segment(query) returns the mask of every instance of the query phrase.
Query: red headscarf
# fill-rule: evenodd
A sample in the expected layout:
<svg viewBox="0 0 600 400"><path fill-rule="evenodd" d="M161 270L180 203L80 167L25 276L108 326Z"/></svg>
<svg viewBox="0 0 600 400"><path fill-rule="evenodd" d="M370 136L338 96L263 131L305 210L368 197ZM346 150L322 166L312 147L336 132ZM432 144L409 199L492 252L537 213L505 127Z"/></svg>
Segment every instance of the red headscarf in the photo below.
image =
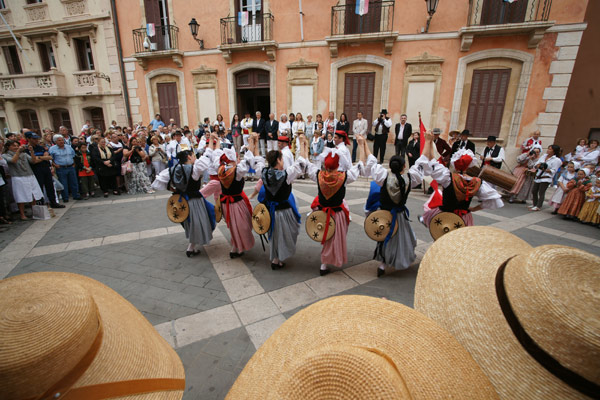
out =
<svg viewBox="0 0 600 400"><path fill-rule="evenodd" d="M333 153L329 153L326 157L324 161L325 168L328 170L337 170L339 166L339 156L340 155L336 154L332 156Z"/></svg>
<svg viewBox="0 0 600 400"><path fill-rule="evenodd" d="M473 160L473 158L466 154L462 155L459 159L454 162L454 166L456 170L462 172L466 171Z"/></svg>

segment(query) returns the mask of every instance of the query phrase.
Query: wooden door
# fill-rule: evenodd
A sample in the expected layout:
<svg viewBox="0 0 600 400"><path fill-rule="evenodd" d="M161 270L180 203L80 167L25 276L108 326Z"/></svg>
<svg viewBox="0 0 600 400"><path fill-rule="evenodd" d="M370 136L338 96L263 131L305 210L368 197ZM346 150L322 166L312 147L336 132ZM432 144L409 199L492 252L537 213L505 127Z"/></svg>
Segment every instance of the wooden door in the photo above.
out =
<svg viewBox="0 0 600 400"><path fill-rule="evenodd" d="M345 20L344 27L345 27L344 34L355 34L379 32L380 30L382 3L381 1L370 1L368 7L368 12L362 16L356 14L356 0L348 0L346 4Z"/></svg>
<svg viewBox="0 0 600 400"><path fill-rule="evenodd" d="M473 74L469 104L465 129L470 130L471 134L476 137L486 137L490 135L498 136L500 132L502 120L511 71L511 69L493 69L491 70L474 70Z"/></svg>
<svg viewBox="0 0 600 400"><path fill-rule="evenodd" d="M528 4L528 1L524 0L515 1L511 3L498 0L484 0L481 17L480 25L488 25L512 23L520 23L524 22Z"/></svg>
<svg viewBox="0 0 600 400"><path fill-rule="evenodd" d="M89 110L91 118L90 117L91 121L93 127L102 131L100 132L105 132L106 130L106 126L103 113L103 109L99 107L95 107L97 108L92 108Z"/></svg>
<svg viewBox="0 0 600 400"><path fill-rule="evenodd" d="M157 90L159 106L159 113L161 114L163 121L169 121L170 117L174 119L177 126L181 126L180 121L179 105L178 100L177 83L173 82L167 83L157 83Z"/></svg>
<svg viewBox="0 0 600 400"><path fill-rule="evenodd" d="M349 73L345 74L344 98L344 111L347 115L350 122L355 120L358 112L361 112L367 121L370 128L373 118L374 85L375 81L375 72L367 73Z"/></svg>
<svg viewBox="0 0 600 400"><path fill-rule="evenodd" d="M18 115L21 123L21 128L27 128L39 134L41 133L39 122L36 111L32 109L22 110L18 111Z"/></svg>

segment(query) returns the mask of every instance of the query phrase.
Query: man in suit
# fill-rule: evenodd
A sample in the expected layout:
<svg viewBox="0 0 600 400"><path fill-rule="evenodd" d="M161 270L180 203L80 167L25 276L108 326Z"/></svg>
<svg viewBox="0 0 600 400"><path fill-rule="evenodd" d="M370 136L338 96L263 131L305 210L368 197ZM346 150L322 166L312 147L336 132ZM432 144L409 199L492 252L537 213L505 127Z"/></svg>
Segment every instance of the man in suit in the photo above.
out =
<svg viewBox="0 0 600 400"><path fill-rule="evenodd" d="M409 123L407 123L407 114L402 114L400 118L400 123L396 124L395 129L395 155L405 157L406 147L409 139L412 134L412 125Z"/></svg>
<svg viewBox="0 0 600 400"><path fill-rule="evenodd" d="M267 136L265 128L265 121L261 117L261 113L262 112L258 111L255 113L256 117L252 123L252 133L259 133L259 147L261 156L265 157L266 153L266 142Z"/></svg>
<svg viewBox="0 0 600 400"><path fill-rule="evenodd" d="M440 156L440 160L445 166L449 165L452 149L445 140L440 137L441 133L441 129L437 128L434 128L433 131L434 138L433 142L436 148L436 149Z"/></svg>
<svg viewBox="0 0 600 400"><path fill-rule="evenodd" d="M466 129L461 132L459 136L459 140L455 141L453 145L452 146L452 155L460 149L466 148L464 149L471 150L474 154L475 152L475 144L467 138L471 135L470 134L469 130Z"/></svg>
<svg viewBox="0 0 600 400"><path fill-rule="evenodd" d="M267 151L276 150L278 149L278 134L279 122L273 117L275 117L273 113L269 113L269 121L266 122L265 126L265 130L267 142Z"/></svg>

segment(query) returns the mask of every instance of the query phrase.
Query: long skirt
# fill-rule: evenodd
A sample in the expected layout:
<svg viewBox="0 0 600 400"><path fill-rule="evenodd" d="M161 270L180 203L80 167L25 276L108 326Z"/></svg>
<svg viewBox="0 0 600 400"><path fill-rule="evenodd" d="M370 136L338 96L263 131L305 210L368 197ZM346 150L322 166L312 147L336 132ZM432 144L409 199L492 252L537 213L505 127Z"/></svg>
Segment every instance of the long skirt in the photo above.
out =
<svg viewBox="0 0 600 400"><path fill-rule="evenodd" d="M232 247L238 252L243 252L250 249L254 246L255 240L253 234L251 219L252 217L245 202L242 200L228 205L222 203L223 215L226 221L227 219L228 207L231 213L230 222L228 225L231 235Z"/></svg>
<svg viewBox="0 0 600 400"><path fill-rule="evenodd" d="M438 214L442 212L439 207L437 207L425 212L423 215L423 219L427 227L429 227L430 223L434 217ZM468 213L462 216L462 218L466 226L472 226L474 225L472 213L468 211Z"/></svg>
<svg viewBox="0 0 600 400"><path fill-rule="evenodd" d="M517 179L517 180L514 185L510 192L510 194L515 195L517 195L521 189L525 181L526 176L525 172L528 170L527 166L523 166L519 165L513 170L513 174Z"/></svg>
<svg viewBox="0 0 600 400"><path fill-rule="evenodd" d="M578 216L585 201L585 193L578 188L574 188L569 191L562 204L558 210L558 214L562 215L566 215L574 217Z"/></svg>
<svg viewBox="0 0 600 400"><path fill-rule="evenodd" d="M278 259L279 261L283 261L294 255L296 251L296 244L300 225L297 221L296 217L292 208L288 208L281 210L276 210L274 214L275 219L272 236L270 242L270 260Z"/></svg>
<svg viewBox="0 0 600 400"><path fill-rule="evenodd" d="M329 264L338 267L340 267L347 262L347 245L346 240L348 228L348 222L345 213L342 211L336 211L332 217L335 222L335 232L331 239L325 242L322 249L321 256L321 264Z"/></svg>
<svg viewBox="0 0 600 400"><path fill-rule="evenodd" d="M391 237L387 244L380 244L384 247L381 252L377 251L375 259L393 267L397 270L407 269L414 261L416 259L415 248L417 244L415 235L408 221L403 217L405 216L399 214L397 218L398 229L396 234Z"/></svg>
<svg viewBox="0 0 600 400"><path fill-rule="evenodd" d="M213 232L209 215L203 198L192 198L188 200L189 212L189 218L182 223L186 236L191 244L205 245L211 241L213 236Z"/></svg>
<svg viewBox="0 0 600 400"><path fill-rule="evenodd" d="M598 210L600 205L600 201L597 200L593 201L589 201L584 204L577 218L582 222L593 224L600 224L600 214L598 214Z"/></svg>
<svg viewBox="0 0 600 400"><path fill-rule="evenodd" d="M43 194L37 181L34 175L29 175L27 176L15 176L11 177L12 189L13 196L16 203L30 203L34 200L39 200L43 198Z"/></svg>
<svg viewBox="0 0 600 400"><path fill-rule="evenodd" d="M534 176L532 175L524 174L524 178L522 186L518 193L517 192L516 198L517 200L522 202L526 201L531 198L531 191L533 186Z"/></svg>
<svg viewBox="0 0 600 400"><path fill-rule="evenodd" d="M559 209L563 201L566 196L566 194L561 187L558 187L555 191L555 192L549 202L549 205L556 209L557 210Z"/></svg>
<svg viewBox="0 0 600 400"><path fill-rule="evenodd" d="M151 184L147 175L146 174L146 164L143 162L139 163L132 163L133 170L128 176L128 194L146 193L152 191Z"/></svg>

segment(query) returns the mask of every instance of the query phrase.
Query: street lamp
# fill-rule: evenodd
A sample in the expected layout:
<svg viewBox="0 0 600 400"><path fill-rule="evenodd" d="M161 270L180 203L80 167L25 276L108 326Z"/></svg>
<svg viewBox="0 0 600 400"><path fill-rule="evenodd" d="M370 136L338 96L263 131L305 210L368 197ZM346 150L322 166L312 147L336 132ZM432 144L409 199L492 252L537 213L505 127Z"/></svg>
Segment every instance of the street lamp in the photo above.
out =
<svg viewBox="0 0 600 400"><path fill-rule="evenodd" d="M436 11L438 4L439 0L425 0L426 3L428 16L425 31L427 34L430 23L432 17Z"/></svg>
<svg viewBox="0 0 600 400"><path fill-rule="evenodd" d="M200 47L200 49L204 49L204 43L203 39L199 39L197 38L198 30L199 25L195 18L192 18L188 25L190 26L191 33L194 39L199 43Z"/></svg>

